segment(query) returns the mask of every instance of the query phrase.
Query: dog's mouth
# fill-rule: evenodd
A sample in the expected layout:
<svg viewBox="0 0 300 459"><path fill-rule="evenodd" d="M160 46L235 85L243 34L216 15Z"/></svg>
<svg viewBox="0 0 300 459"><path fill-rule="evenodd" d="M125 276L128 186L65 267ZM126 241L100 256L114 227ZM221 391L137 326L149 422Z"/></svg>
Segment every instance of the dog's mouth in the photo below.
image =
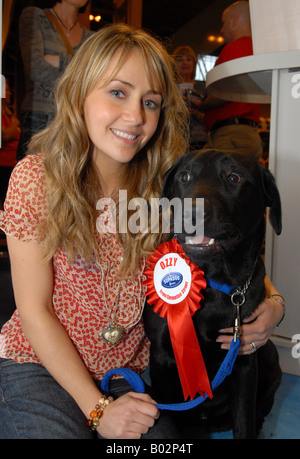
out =
<svg viewBox="0 0 300 459"><path fill-rule="evenodd" d="M186 237L185 240L185 244L188 245L193 245L203 247L209 247L214 245L216 241L215 238L211 238L206 236L200 235L192 237Z"/></svg>
<svg viewBox="0 0 300 459"><path fill-rule="evenodd" d="M198 235L196 236L185 236L182 241L182 244L188 249L194 251L200 251L203 253L211 254L227 250L237 242L239 236L235 235L230 237L223 237L215 238L203 235Z"/></svg>
<svg viewBox="0 0 300 459"><path fill-rule="evenodd" d="M185 237L184 244L188 249L192 250L196 250L204 252L209 252L213 253L221 251L221 247L218 240L215 238L210 237L202 235L196 235L198 236L189 237L191 236Z"/></svg>

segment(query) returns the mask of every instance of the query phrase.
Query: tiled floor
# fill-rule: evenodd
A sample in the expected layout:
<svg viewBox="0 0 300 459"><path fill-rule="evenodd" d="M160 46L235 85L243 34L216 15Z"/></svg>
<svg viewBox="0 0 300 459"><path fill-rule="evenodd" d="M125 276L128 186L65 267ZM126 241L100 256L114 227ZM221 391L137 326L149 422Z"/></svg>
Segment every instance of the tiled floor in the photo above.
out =
<svg viewBox="0 0 300 459"><path fill-rule="evenodd" d="M282 380L281 385L277 392L273 409L267 418L264 426L261 438L272 439L300 439L300 377L292 375L284 374Z"/></svg>
<svg viewBox="0 0 300 459"><path fill-rule="evenodd" d="M300 377L283 373L282 382L275 396L275 401L271 412L266 419L259 437L261 439L300 439ZM216 439L232 439L232 433L230 432L213 434L211 438Z"/></svg>
<svg viewBox="0 0 300 459"><path fill-rule="evenodd" d="M281 385L278 390L275 397L275 402L272 411L266 419L261 433L260 438L265 439L300 439L300 377L284 374L282 380ZM8 260L1 259L0 262L0 328L5 321L9 318L13 309L13 298ZM212 434L211 438L216 439L229 439L233 437L231 432Z"/></svg>

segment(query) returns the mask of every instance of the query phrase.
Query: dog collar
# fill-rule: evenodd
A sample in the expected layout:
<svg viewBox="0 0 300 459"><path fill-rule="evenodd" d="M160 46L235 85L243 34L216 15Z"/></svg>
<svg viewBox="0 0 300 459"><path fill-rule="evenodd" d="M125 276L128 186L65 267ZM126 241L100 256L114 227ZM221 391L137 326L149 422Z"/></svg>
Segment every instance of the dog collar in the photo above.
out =
<svg viewBox="0 0 300 459"><path fill-rule="evenodd" d="M248 278L246 282L243 287L236 287L230 286L226 284L222 284L214 281L210 279L206 279L208 285L228 295L230 295L232 304L235 306L241 306L244 304L245 300L245 295L248 289L252 279L253 275L252 273Z"/></svg>
<svg viewBox="0 0 300 459"><path fill-rule="evenodd" d="M207 280L207 284L213 288L220 291L225 294L230 295L231 293L234 289L234 287L227 284L222 284L214 281L210 279L205 279Z"/></svg>
<svg viewBox="0 0 300 459"><path fill-rule="evenodd" d="M240 308L244 303L246 298L245 297L246 291L247 291L252 279L253 273L252 273L247 280L243 287L239 288L235 288L227 285L228 284L222 284L212 281L208 279L207 284L216 289L230 296L232 305L236 308L236 311L234 325L234 342L236 342L241 333L240 328Z"/></svg>

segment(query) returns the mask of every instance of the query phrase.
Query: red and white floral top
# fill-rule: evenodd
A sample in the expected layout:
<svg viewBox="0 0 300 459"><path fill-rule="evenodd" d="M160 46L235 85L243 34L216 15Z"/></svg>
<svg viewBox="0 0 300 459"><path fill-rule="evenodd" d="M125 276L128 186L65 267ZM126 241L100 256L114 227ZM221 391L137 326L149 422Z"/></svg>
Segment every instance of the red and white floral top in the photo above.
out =
<svg viewBox="0 0 300 459"><path fill-rule="evenodd" d="M99 243L99 264L87 265L79 255L73 264L69 263L63 250L58 249L53 258L54 281L53 302L54 311L66 330L94 379L102 379L106 372L116 367L127 367L139 373L143 372L148 365L149 351L149 342L145 335L141 318L145 299L145 293L142 283L144 265L133 279L121 283L117 273L123 250L114 233L99 234L95 228L97 239ZM47 201L42 159L42 155L30 155L17 164L12 174L5 204L5 211L0 213L0 228L8 235L23 241L38 240L38 225L47 213ZM23 333L21 326L18 310L16 310L11 318L2 328L0 338L0 357L12 359L18 362L40 362ZM112 322L115 315L115 324L125 328L125 337L115 346L108 345L100 338L99 333ZM98 219L96 227L100 228L102 224L110 224L111 214L109 208L105 208Z"/></svg>

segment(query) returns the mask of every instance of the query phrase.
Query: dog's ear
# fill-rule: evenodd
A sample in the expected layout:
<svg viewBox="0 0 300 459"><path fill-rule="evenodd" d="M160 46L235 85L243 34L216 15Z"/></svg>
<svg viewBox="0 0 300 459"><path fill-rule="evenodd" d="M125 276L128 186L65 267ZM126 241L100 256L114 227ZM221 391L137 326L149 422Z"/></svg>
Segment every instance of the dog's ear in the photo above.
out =
<svg viewBox="0 0 300 459"><path fill-rule="evenodd" d="M266 207L270 207L270 221L275 232L279 235L282 229L282 220L281 201L279 192L274 178L270 171L261 166L263 180L262 180L265 197L266 203Z"/></svg>
<svg viewBox="0 0 300 459"><path fill-rule="evenodd" d="M165 197L169 199L171 198L172 192L172 187L174 176L175 175L178 168L184 163L186 159L188 154L184 155L177 160L176 162L166 174L164 178L162 190L161 197Z"/></svg>
<svg viewBox="0 0 300 459"><path fill-rule="evenodd" d="M170 197L172 185L173 178L175 173L177 169L177 164L175 164L167 173L164 178L162 190L161 197L165 197L169 199Z"/></svg>

